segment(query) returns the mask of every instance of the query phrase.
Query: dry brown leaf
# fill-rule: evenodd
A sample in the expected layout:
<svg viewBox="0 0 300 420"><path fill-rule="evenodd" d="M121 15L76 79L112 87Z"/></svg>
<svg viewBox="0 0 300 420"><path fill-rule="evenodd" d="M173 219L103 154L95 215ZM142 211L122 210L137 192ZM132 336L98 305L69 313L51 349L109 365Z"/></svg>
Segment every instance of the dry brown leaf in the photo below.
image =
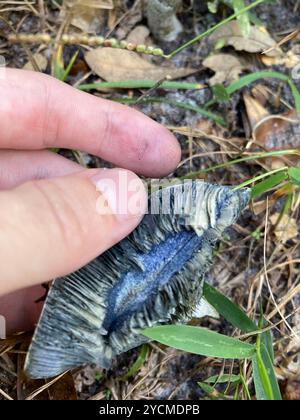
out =
<svg viewBox="0 0 300 420"><path fill-rule="evenodd" d="M116 38L121 40L125 38L129 33L137 24L138 23L142 21L143 17L143 2L141 1L136 0L133 5L131 9L130 8L128 12L126 12L126 18L122 19L118 26L118 27L115 32L115 36Z"/></svg>
<svg viewBox="0 0 300 420"><path fill-rule="evenodd" d="M101 29L103 16L103 11L110 10L114 8L113 0L65 0L64 5L72 14L73 17L70 23L75 27L86 33L92 33L97 32ZM61 12L62 19L66 16L64 7Z"/></svg>
<svg viewBox="0 0 300 420"><path fill-rule="evenodd" d="M42 72L46 70L48 62L46 57L43 55L39 53L32 54L35 61L38 66L39 70ZM31 71L35 70L35 69L31 61L29 61L24 65L23 69L26 70L31 70Z"/></svg>
<svg viewBox="0 0 300 420"><path fill-rule="evenodd" d="M256 126L266 117L270 115L267 109L262 105L260 101L255 98L254 98L247 93L244 93L243 96L244 101L247 113L247 114L250 124L252 130L255 130Z"/></svg>
<svg viewBox="0 0 300 420"><path fill-rule="evenodd" d="M142 25L137 25L128 35L126 41L129 43L135 44L137 45L142 44L146 44L146 41L150 34L150 31L146 26Z"/></svg>
<svg viewBox="0 0 300 420"><path fill-rule="evenodd" d="M253 96L262 106L266 106L270 96L270 94L266 86L262 84L258 83L258 84L254 86L251 90L251 92Z"/></svg>
<svg viewBox="0 0 300 420"><path fill-rule="evenodd" d="M165 78L176 79L188 76L197 70L190 68L178 68L160 67L148 62L137 54L131 51L109 48L97 48L86 53L85 58L90 68L99 76L105 80L113 82L119 81L138 80L146 80L159 81Z"/></svg>
<svg viewBox="0 0 300 420"><path fill-rule="evenodd" d="M237 21L232 21L215 31L209 38L210 42L223 44L225 46L231 46L239 51L243 50L252 53L259 53L264 51L270 48L276 47L266 54L271 57L282 56L282 50L277 47L275 40L271 37L267 31L262 29L255 26L251 26L250 36L246 38L242 35L241 30L239 25Z"/></svg>
<svg viewBox="0 0 300 420"><path fill-rule="evenodd" d="M299 401L300 399L300 381L298 380L289 380L285 383L283 391L283 396L284 400L293 401Z"/></svg>
<svg viewBox="0 0 300 420"><path fill-rule="evenodd" d="M254 98L246 93L243 96L247 115L251 133L252 133L253 142L248 145L249 149L255 151L259 145L266 151L270 151L292 149L300 149L300 121L298 116L296 110L292 109L282 114L275 114L271 115L259 99ZM276 157L266 159L274 169L281 167L285 165L283 159ZM299 162L299 158L295 156L290 156L288 160L295 162Z"/></svg>
<svg viewBox="0 0 300 420"><path fill-rule="evenodd" d="M52 400L77 400L77 394L73 377L71 373L67 372L63 377L48 388L49 399Z"/></svg>
<svg viewBox="0 0 300 420"><path fill-rule="evenodd" d="M297 221L293 218L286 214L285 214L281 217L280 213L274 213L270 218L270 220L273 226L275 226L274 233L277 239L278 240L284 243L291 239L296 238L298 235L298 230Z"/></svg>
<svg viewBox="0 0 300 420"><path fill-rule="evenodd" d="M286 350L288 351L286 352L297 352L299 355L300 357L300 313L296 313L294 317L293 318L294 330L296 331L296 335L293 337Z"/></svg>
<svg viewBox="0 0 300 420"><path fill-rule="evenodd" d="M282 65L289 69L293 68L300 64L300 57L298 53L294 53L293 50L289 50L284 56L280 56L272 57L264 55L261 56L261 60L263 64L269 67L272 66L277 66Z"/></svg>
<svg viewBox="0 0 300 420"><path fill-rule="evenodd" d="M240 74L245 70L249 68L249 65L242 58L232 54L225 54L221 53L210 56L203 61L203 65L208 68L212 70L216 73L209 81L210 85L221 84L225 82L231 82L238 79Z"/></svg>

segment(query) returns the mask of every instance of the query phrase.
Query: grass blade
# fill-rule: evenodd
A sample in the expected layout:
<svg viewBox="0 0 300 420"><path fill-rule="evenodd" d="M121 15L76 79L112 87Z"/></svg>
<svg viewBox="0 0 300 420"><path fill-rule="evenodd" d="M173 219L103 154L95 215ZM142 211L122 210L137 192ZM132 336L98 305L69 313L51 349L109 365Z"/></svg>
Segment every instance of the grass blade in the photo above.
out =
<svg viewBox="0 0 300 420"><path fill-rule="evenodd" d="M63 73L60 80L65 81L69 75L71 71L79 53L79 51L76 51L73 55L71 59Z"/></svg>
<svg viewBox="0 0 300 420"><path fill-rule="evenodd" d="M261 79L274 78L287 82L290 80L289 77L281 73L272 71L262 71L258 72L252 73L251 74L244 76L230 84L226 89L229 95L231 95L237 91Z"/></svg>
<svg viewBox="0 0 300 420"><path fill-rule="evenodd" d="M134 377L143 365L147 357L148 351L148 346L149 345L145 344L140 348L139 353L137 358L135 361L129 369L127 373L123 376L122 375L121 380L125 380L126 381L132 377Z"/></svg>
<svg viewBox="0 0 300 420"><path fill-rule="evenodd" d="M270 357L272 363L274 363L275 357L273 343L273 337L272 330L269 330L261 334L261 339L262 343L265 347Z"/></svg>
<svg viewBox="0 0 300 420"><path fill-rule="evenodd" d="M246 13L257 6L265 2L267 0L256 0L255 2L245 7L244 9L240 10L227 18L223 20L213 27L208 29L208 30L203 33L198 35L194 38L181 46L170 54L166 56L164 56L168 59L170 59L174 57L185 49L191 46L195 43L199 41L203 38L209 35L219 28L223 26L242 15L242 14Z"/></svg>
<svg viewBox="0 0 300 420"><path fill-rule="evenodd" d="M183 177L191 179L199 177L199 176L219 169L223 169L230 166L244 162L272 157L287 156L294 155L300 157L300 151L296 149L291 149L289 150L278 150L270 152L265 152L258 154L253 154L246 156L230 161L220 164L212 166L211 167L194 172L190 172ZM238 188L242 188L241 184Z"/></svg>
<svg viewBox="0 0 300 420"><path fill-rule="evenodd" d="M263 401L268 400L268 396L266 395L263 383L261 378L257 356L257 355L254 356L252 360L253 373L253 377L255 389L256 399L260 401Z"/></svg>
<svg viewBox="0 0 300 420"><path fill-rule="evenodd" d="M295 101L296 108L298 116L300 117L300 93L297 87L291 79L289 79L288 82L292 91Z"/></svg>
<svg viewBox="0 0 300 420"><path fill-rule="evenodd" d="M255 352L255 346L217 333L203 328L180 325L166 325L143 330L141 333L151 339L174 348L195 354L210 357L214 357L226 359L246 359L252 357Z"/></svg>
<svg viewBox="0 0 300 420"><path fill-rule="evenodd" d="M278 72L270 71L262 71L260 72L256 72L242 77L238 80L234 82L226 88L228 94L230 95L246 86L248 86L252 83L258 80L262 79L271 78L275 78L283 81L289 84L290 87L295 100L295 104L298 116L300 117L300 93L293 81L287 76Z"/></svg>
<svg viewBox="0 0 300 420"><path fill-rule="evenodd" d="M82 84L78 86L79 90L89 91L89 90L105 88L126 89L153 89L157 84L157 82L149 80L128 80L130 81L107 82L103 82L86 84ZM207 86L202 84L198 84L185 82L171 81L163 81L158 87L158 89L175 90L181 89L182 90L198 90L207 88Z"/></svg>
<svg viewBox="0 0 300 420"><path fill-rule="evenodd" d="M274 400L282 400L282 398L278 382L274 368L273 364L270 357L269 353L265 346L263 342L261 344L261 357L263 361L271 386Z"/></svg>
<svg viewBox="0 0 300 420"><path fill-rule="evenodd" d="M233 303L226 297L217 290L208 284L206 282L204 285L203 293L206 300L229 322L234 326L240 330L245 333L249 333L258 330L258 328L254 322L242 311Z"/></svg>
<svg viewBox="0 0 300 420"><path fill-rule="evenodd" d="M282 400L280 390L276 376L271 358L265 344L261 341L261 337L258 336L257 343L257 348L256 353L252 361L253 363L253 375L256 393L257 400Z"/></svg>
<svg viewBox="0 0 300 420"><path fill-rule="evenodd" d="M252 198L254 199L260 196L274 187L280 184L287 179L287 174L286 170L271 176L266 180L263 181L255 185L252 189Z"/></svg>
<svg viewBox="0 0 300 420"><path fill-rule="evenodd" d="M217 376L219 375L212 376L205 380L205 383L212 384L216 384L216 383L220 384L229 383L234 383L239 382L241 381L241 377L240 375L236 375L224 374L225 375Z"/></svg>
<svg viewBox="0 0 300 420"><path fill-rule="evenodd" d="M195 106L188 104L162 98L150 97L152 98L146 98L139 101L139 104L158 103L164 103L176 107L188 110L195 112L212 120L225 127L227 124L223 118L219 116L200 107ZM118 98L114 101L129 105L136 105L136 99L126 98Z"/></svg>

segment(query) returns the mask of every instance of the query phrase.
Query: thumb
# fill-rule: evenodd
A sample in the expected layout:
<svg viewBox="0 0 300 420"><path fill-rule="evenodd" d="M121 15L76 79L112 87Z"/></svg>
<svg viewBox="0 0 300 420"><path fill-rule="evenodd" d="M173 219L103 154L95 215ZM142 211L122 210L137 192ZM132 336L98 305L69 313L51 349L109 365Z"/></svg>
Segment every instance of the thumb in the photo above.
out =
<svg viewBox="0 0 300 420"><path fill-rule="evenodd" d="M68 274L78 269L125 237L138 225L146 208L146 192L141 180L131 172L117 169L103 170L89 170L65 177L29 182L12 190L0 192L0 295L22 288Z"/></svg>

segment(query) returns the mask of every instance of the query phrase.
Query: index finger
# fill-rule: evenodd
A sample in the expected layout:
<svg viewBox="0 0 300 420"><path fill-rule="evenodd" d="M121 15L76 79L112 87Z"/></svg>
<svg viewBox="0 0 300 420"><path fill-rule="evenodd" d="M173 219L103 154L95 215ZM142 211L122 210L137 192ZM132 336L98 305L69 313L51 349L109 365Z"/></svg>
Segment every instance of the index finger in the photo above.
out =
<svg viewBox="0 0 300 420"><path fill-rule="evenodd" d="M174 136L165 128L139 112L119 104L99 98L77 90L48 76L38 73L14 69L7 69L0 80L0 148L7 149L25 149L36 150L54 147L80 150L100 157L117 165L145 175L158 177L166 175L175 169L180 159L180 147Z"/></svg>

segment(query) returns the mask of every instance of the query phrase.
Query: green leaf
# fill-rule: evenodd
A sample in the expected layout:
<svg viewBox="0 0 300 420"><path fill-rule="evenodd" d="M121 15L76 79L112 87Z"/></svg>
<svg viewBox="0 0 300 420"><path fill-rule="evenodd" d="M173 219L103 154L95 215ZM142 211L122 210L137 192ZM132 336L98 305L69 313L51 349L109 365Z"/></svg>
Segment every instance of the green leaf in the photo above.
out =
<svg viewBox="0 0 300 420"><path fill-rule="evenodd" d="M300 167L292 167L294 168L290 168L289 167L288 174L294 184L299 185L300 185Z"/></svg>
<svg viewBox="0 0 300 420"><path fill-rule="evenodd" d="M272 363L274 363L275 358L273 342L273 335L272 330L269 330L261 334L261 339L262 343L265 347L270 357Z"/></svg>
<svg viewBox="0 0 300 420"><path fill-rule="evenodd" d="M209 357L214 357L228 359L246 359L253 356L255 352L255 346L217 333L203 328L179 325L166 325L143 330L141 333L150 339L155 340L161 343L180 350Z"/></svg>
<svg viewBox="0 0 300 420"><path fill-rule="evenodd" d="M62 80L63 76L65 71L63 66L61 62L58 60L57 59L54 63L54 72L53 74L56 79L61 80Z"/></svg>
<svg viewBox="0 0 300 420"><path fill-rule="evenodd" d="M266 349L265 345L258 340L258 345L256 353L252 361L253 363L253 374L254 382L255 386L256 396L258 400L280 400L282 399L278 383L272 362L267 349Z"/></svg>
<svg viewBox="0 0 300 420"><path fill-rule="evenodd" d="M212 87L213 94L217 102L224 103L222 102L227 102L230 100L230 96L227 91L225 87L221 84L217 84Z"/></svg>
<svg viewBox="0 0 300 420"><path fill-rule="evenodd" d="M212 396L216 393L216 390L211 386L207 384L202 382L198 382L199 387L204 391L207 395Z"/></svg>
<svg viewBox="0 0 300 420"><path fill-rule="evenodd" d="M282 172L278 173L259 183L255 185L252 189L252 198L254 199L260 196L274 187L280 184L287 179L287 175L286 170Z"/></svg>
<svg viewBox="0 0 300 420"><path fill-rule="evenodd" d="M67 78L69 74L72 69L75 62L77 58L79 51L76 51L73 55L67 67L62 74L60 79L61 81L65 81Z"/></svg>
<svg viewBox="0 0 300 420"><path fill-rule="evenodd" d="M226 297L217 290L208 284L206 282L204 285L203 292L205 299L229 322L234 326L240 330L245 333L249 333L258 330L258 328L254 322L240 309Z"/></svg>
<svg viewBox="0 0 300 420"><path fill-rule="evenodd" d="M276 78L286 82L290 80L288 76L285 75L278 72L270 71L258 71L260 72L255 72L248 75L242 77L236 81L233 82L226 88L229 95L231 95L237 91L257 81L257 80L269 78Z"/></svg>
<svg viewBox="0 0 300 420"><path fill-rule="evenodd" d="M236 375L224 374L225 375L217 376L219 375L212 376L205 380L205 383L209 383L217 384L215 383L222 384L230 382L228 383L234 383L239 382L241 381L241 377L240 375Z"/></svg>
<svg viewBox="0 0 300 420"><path fill-rule="evenodd" d="M222 38L218 39L214 46L215 51L216 50L219 50L223 48L224 47L226 42L225 38Z"/></svg>
<svg viewBox="0 0 300 420"><path fill-rule="evenodd" d="M208 9L210 12L215 14L217 11L219 0L215 0L213 1L209 1L207 4Z"/></svg>
<svg viewBox="0 0 300 420"><path fill-rule="evenodd" d="M274 400L282 400L282 398L278 382L273 364L268 351L265 346L264 343L261 343L261 356L265 366L271 385Z"/></svg>
<svg viewBox="0 0 300 420"><path fill-rule="evenodd" d="M198 382L198 386L209 396L211 400L230 400L232 399L223 393L218 391L218 390L204 382Z"/></svg>
<svg viewBox="0 0 300 420"><path fill-rule="evenodd" d="M256 399L260 401L268 400L268 398L266 395L262 381L259 370L259 364L258 366L257 356L255 355L252 360L253 373L253 377L255 389Z"/></svg>
<svg viewBox="0 0 300 420"><path fill-rule="evenodd" d="M295 101L296 108L298 116L300 117L300 93L297 87L291 79L289 79L288 82L292 91Z"/></svg>
<svg viewBox="0 0 300 420"><path fill-rule="evenodd" d="M250 34L251 27L248 13L244 13L240 15L237 18L242 35L246 38L248 38ZM233 8L236 14L242 10L245 9L245 4L244 0L232 0Z"/></svg>

